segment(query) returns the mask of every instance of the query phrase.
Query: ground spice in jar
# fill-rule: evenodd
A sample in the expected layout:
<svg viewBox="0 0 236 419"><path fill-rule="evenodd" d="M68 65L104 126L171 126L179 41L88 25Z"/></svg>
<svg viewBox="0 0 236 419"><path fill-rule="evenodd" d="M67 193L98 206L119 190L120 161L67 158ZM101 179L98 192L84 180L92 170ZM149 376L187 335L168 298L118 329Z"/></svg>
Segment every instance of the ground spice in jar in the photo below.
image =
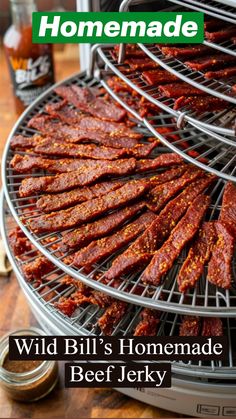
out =
<svg viewBox="0 0 236 419"><path fill-rule="evenodd" d="M43 361L39 360L23 360L25 361L17 360L10 360L8 354L7 355L4 360L3 363L2 367L8 371L10 372L17 373L23 373L31 371L37 368Z"/></svg>
<svg viewBox="0 0 236 419"><path fill-rule="evenodd" d="M0 340L0 384L10 397L16 400L24 402L29 402L36 401L44 397L52 391L56 384L58 379L58 363L55 361L29 360L9 360L9 348L8 344L9 334ZM44 334L38 329L32 328L28 330L22 330L14 332L14 334L20 335L37 336Z"/></svg>

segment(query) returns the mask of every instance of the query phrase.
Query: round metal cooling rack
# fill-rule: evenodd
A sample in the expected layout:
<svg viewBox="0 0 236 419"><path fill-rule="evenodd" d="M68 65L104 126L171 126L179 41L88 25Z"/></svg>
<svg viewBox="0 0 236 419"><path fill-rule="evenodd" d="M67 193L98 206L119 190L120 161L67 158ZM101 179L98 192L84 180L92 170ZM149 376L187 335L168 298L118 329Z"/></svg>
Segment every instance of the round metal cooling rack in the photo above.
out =
<svg viewBox="0 0 236 419"><path fill-rule="evenodd" d="M122 72L125 69L129 69L128 64L119 64L112 58L110 53L111 47L103 46L97 46L97 52L109 69L149 101L155 104L155 105L171 115L176 119L178 127L184 125L183 122L187 122L198 129L209 134L218 140L236 147L236 141L227 137L235 137L235 130L231 128L234 122L236 116L233 104L229 109L213 114L208 112L201 115L197 115L185 107L178 111L174 110L174 100L160 94L159 89L155 86L149 86L142 78L142 73L139 71L130 71L126 73ZM93 69L92 67L91 72L92 74Z"/></svg>
<svg viewBox="0 0 236 419"><path fill-rule="evenodd" d="M158 287L142 284L139 274L122 277L119 288L114 288L112 279L107 285L102 284L103 275L110 265L113 259L117 254L111 255L103 263L94 265L93 270L90 274L85 273L83 269L77 269L73 264L67 265L62 260L70 254L60 254L54 245L60 243L63 235L59 232L42 235L36 235L27 228L27 219L40 214L35 204L40 195L26 198L19 198L18 190L22 176L14 173L10 166L10 161L13 156L10 146L11 137L16 134L31 135L36 131L27 128L27 121L43 109L46 103L56 102L60 99L51 88L36 101L21 117L13 129L8 140L3 157L2 168L4 192L11 212L17 223L35 247L65 273L85 283L95 289L99 290L117 298L133 304L175 313L188 314L194 314L204 316L213 316L221 313L221 317L236 317L235 270L234 279L231 290L221 290L205 281L206 275L199 281L196 288L185 296L178 291L176 277L179 269L186 255L186 250L182 253L174 266L170 271L164 282ZM210 207L207 218L212 219L218 218L220 203L223 191L224 181L220 178L211 192L213 205ZM64 85L77 84L81 86L100 86L100 81L88 77L83 73L65 80ZM158 124L162 125L170 121L170 117L163 113L162 118L159 114ZM204 142L200 134L192 133L190 129L189 135L196 136L199 142L204 146ZM36 172L32 175L38 176L47 175L45 171ZM139 124L136 129L145 134L145 128ZM157 147L158 153L163 151L162 147ZM150 131L146 131L146 135L150 137ZM226 169L229 163L224 163ZM216 144L216 152L219 146Z"/></svg>
<svg viewBox="0 0 236 419"><path fill-rule="evenodd" d="M10 249L9 238L9 233L17 226L10 212L2 193L0 203L0 218L1 234L4 242L8 257L23 291L32 309L35 313L40 312L40 317L44 319L44 326L49 325L51 332L69 335L96 336L103 336L98 325L98 320L105 310L90 304L78 307L71 317L66 316L55 307L55 303L62 297L69 297L75 290L73 285L64 285L62 288L61 282L65 276L63 272L55 266L51 273L43 276L40 285L37 281L31 282L27 282L24 277L22 271L23 266L30 261L34 261L40 254L35 254L35 249L28 251L21 255L21 260L15 257ZM229 347L226 361L190 361L186 363L182 362L172 362L172 373L184 376L196 377L199 381L204 380L234 380L236 372L236 349L233 344L233 338L236 328L236 322L232 319L224 319L224 334L228 339ZM135 306L130 304L127 309L126 314L114 328L112 336L132 336L135 327L138 322L138 318L142 307ZM181 316L163 312L160 317L160 325L158 329L157 336L178 336Z"/></svg>

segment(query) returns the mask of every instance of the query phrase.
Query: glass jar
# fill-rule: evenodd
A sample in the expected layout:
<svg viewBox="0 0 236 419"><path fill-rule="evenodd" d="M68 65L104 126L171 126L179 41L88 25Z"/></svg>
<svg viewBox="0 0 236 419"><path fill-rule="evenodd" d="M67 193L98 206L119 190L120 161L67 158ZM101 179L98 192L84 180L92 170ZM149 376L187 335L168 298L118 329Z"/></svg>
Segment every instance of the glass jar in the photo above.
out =
<svg viewBox="0 0 236 419"><path fill-rule="evenodd" d="M36 401L44 397L52 391L56 384L58 379L58 365L56 361L43 361L35 368L26 372L12 372L7 370L3 366L9 352L9 335L20 335L35 336L44 335L43 331L36 328L31 328L27 330L18 330L4 336L0 341L0 384L10 397L16 400L24 402L31 402Z"/></svg>

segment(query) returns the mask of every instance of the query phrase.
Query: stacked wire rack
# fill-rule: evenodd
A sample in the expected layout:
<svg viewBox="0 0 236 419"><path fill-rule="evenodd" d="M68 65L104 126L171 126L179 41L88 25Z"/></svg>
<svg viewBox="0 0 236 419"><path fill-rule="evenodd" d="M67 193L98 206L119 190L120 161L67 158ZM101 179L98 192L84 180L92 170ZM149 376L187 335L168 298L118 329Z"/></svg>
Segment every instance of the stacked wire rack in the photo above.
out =
<svg viewBox="0 0 236 419"><path fill-rule="evenodd" d="M37 318L46 331L53 334L100 335L99 320L105 309L89 304L81 306L70 316L62 313L58 308L57 303L62 298L69 298L75 291L75 282L66 282L67 276L88 286L128 304L125 314L112 331L112 335L129 336L137 323L139 315L144 307L161 312L157 336L170 336L177 335L183 315L206 317L219 317L223 318L224 334L228 337L229 345L227 360L220 362L172 362L173 384L172 389L158 390L121 390L126 394L151 404L194 416L236 416L235 396L236 388L236 350L234 337L236 326L236 263L234 258L232 288L225 290L212 285L206 279L205 271L196 287L187 293L187 298L178 289L176 276L186 256L186 249L182 252L164 282L157 286L142 283L140 274L129 274L121 278L118 288L113 280L104 284L103 277L116 255L112 254L101 263L94 264L92 272L88 273L83 269L64 262L64 258L70 256L69 252L62 257L55 246L61 244L63 237L60 231L46 234L32 233L27 224L27 218L37 217L40 213L36 206L38 195L22 198L17 194L23 175L15 173L10 163L14 154L10 146L12 136L19 135L30 137L38 132L28 126L28 121L38 113L43 113L45 105L58 103L60 99L54 90L55 85L35 101L24 113L11 132L4 154L2 167L4 194L1 203L1 228L8 255L21 286ZM157 138L161 143L151 157L155 157L170 150L196 166L217 176L218 179L211 191L212 202L207 215L209 220L217 219L220 211L224 186L227 181L236 182L236 153L235 132L236 100L230 93L234 80L227 83L215 80L207 83L199 72L190 72L180 60L165 58L158 46L141 44L137 46L150 58L159 65L182 80L214 96L229 102L227 109L217 113L206 112L200 115L188 109L175 110L173 100L157 94L157 87L146 86L139 71L129 72L125 71L125 45L120 46L119 62L115 61L110 52L112 47L99 45L94 47L89 71L72 77L57 85L86 87L103 89L128 112L137 132L142 134L144 139L152 136ZM114 75L124 82L138 94L158 108L157 116L150 118L141 116L118 92L114 91L107 81L109 77ZM220 18L230 24L235 23L235 9L229 4L220 6L216 1L205 2L170 0L167 6L173 10L196 10L203 11L210 16L219 18L219 6L222 10ZM34 262L40 256L53 263L53 268L43 276L41 283L36 280L27 283L23 274L25 265L30 261ZM32 246L18 257L13 254L9 237L17 225ZM236 56L236 48L229 41L212 45L205 41L207 46ZM171 128L173 135L177 134L175 140L170 142L169 136L157 129L164 126ZM33 173L35 177L50 175L46 170L38 170ZM121 10L128 10L133 1L124 1L121 6ZM187 141L188 147L183 150L181 146L183 141ZM30 156L33 152L26 150L20 154ZM139 175L133 175L124 179L136 179ZM28 173L25 177L31 177L32 173Z"/></svg>

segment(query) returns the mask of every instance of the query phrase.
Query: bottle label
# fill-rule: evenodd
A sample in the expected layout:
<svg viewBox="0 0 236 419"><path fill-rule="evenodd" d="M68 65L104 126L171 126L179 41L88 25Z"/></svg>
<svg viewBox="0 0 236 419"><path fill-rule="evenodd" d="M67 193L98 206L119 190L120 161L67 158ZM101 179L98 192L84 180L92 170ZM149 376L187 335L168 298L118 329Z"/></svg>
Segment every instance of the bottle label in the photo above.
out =
<svg viewBox="0 0 236 419"><path fill-rule="evenodd" d="M15 94L22 102L26 106L27 106L54 82L53 70L53 66L52 59L50 55L45 55L35 58L37 59L27 58L27 59L16 57L10 57L9 59L11 76L15 93Z"/></svg>

